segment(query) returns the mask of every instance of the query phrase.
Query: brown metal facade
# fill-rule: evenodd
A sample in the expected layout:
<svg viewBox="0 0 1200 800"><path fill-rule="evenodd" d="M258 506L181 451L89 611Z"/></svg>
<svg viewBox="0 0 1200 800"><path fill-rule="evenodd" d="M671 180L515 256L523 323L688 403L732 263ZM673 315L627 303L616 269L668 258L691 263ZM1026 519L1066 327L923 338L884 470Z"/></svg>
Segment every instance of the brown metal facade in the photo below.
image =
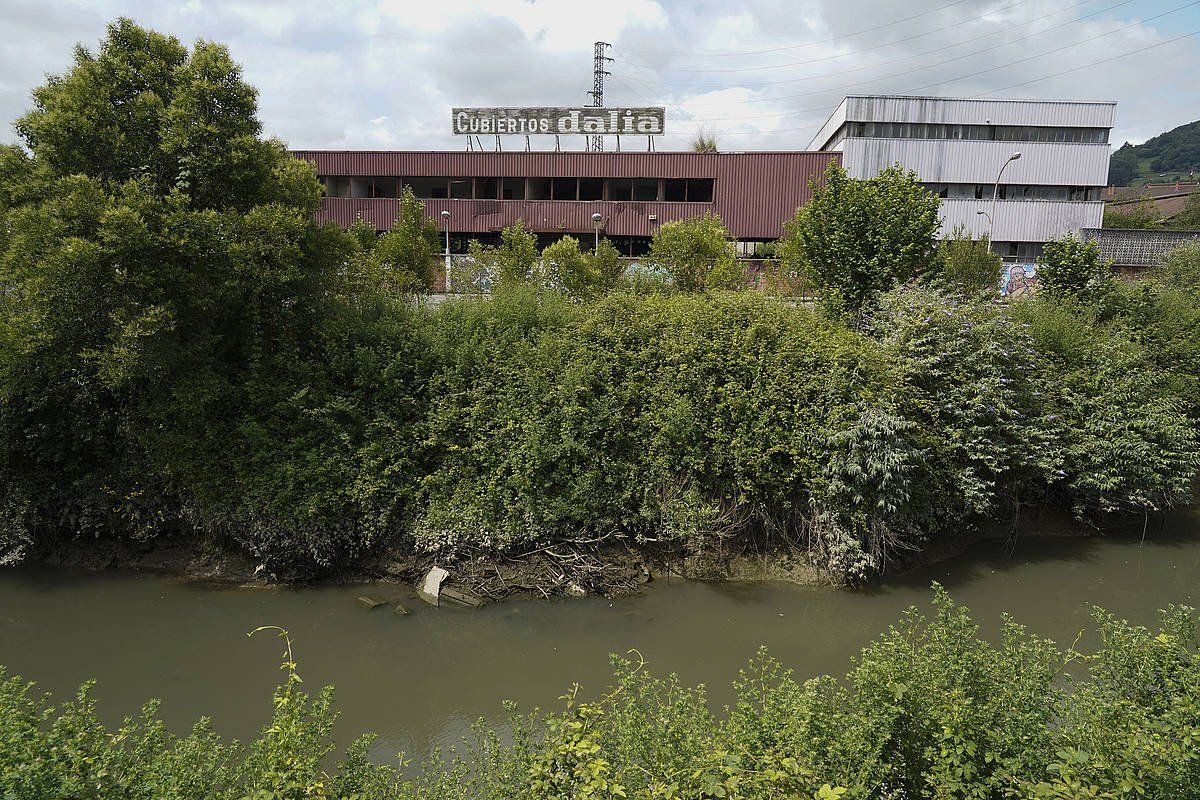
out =
<svg viewBox="0 0 1200 800"><path fill-rule="evenodd" d="M824 152L691 153L687 152L618 153L562 152L416 152L394 151L295 151L295 156L313 163L319 176L423 177L702 178L713 178L713 203L676 202L424 199L426 214L442 224L441 211L450 210L449 230L455 234L491 233L522 219L529 228L540 233L592 233L594 212L602 214L601 231L608 236L650 237L663 222L698 217L711 210L721 217L734 239L775 239L783 234L783 223L811 198L810 181L820 182L829 163L840 161L840 153ZM348 226L360 218L386 231L398 213L398 198L343 198L325 197L318 218Z"/></svg>

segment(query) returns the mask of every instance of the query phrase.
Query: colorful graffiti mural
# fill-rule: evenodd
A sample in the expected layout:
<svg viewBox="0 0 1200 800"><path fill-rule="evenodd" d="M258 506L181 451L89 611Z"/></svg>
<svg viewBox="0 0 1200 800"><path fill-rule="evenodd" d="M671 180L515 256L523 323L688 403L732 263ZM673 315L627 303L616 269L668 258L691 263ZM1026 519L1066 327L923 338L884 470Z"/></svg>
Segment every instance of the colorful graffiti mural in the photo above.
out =
<svg viewBox="0 0 1200 800"><path fill-rule="evenodd" d="M1005 297L1019 297L1031 293L1037 289L1037 264L1031 263L1025 264L1004 264L1001 280L1001 295Z"/></svg>

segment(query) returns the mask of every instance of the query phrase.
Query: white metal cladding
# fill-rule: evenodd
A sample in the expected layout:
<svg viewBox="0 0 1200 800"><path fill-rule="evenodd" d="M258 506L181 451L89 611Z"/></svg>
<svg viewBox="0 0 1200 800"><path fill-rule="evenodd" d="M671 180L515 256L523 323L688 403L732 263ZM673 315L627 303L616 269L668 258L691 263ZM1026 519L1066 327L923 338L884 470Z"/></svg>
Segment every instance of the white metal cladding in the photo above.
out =
<svg viewBox="0 0 1200 800"><path fill-rule="evenodd" d="M1110 148L1105 144L855 138L842 142L843 166L852 178L869 178L898 162L906 169L916 171L919 181L935 183L993 183L1001 166L1013 152L1020 151L1023 157L1007 166L1002 182L1012 184L1068 186L1103 186L1107 184Z"/></svg>
<svg viewBox="0 0 1200 800"><path fill-rule="evenodd" d="M811 142L809 148L814 150L823 148L845 121L878 122L908 122L1112 128L1115 118L1115 101L1058 101L942 98L895 96L847 96Z"/></svg>
<svg viewBox="0 0 1200 800"><path fill-rule="evenodd" d="M1114 124L1115 102L1108 101L1100 102L978 99L957 99L922 97L879 96L851 96L846 99L846 119L854 121L872 121L1085 127L1111 128Z"/></svg>
<svg viewBox="0 0 1200 800"><path fill-rule="evenodd" d="M994 241L1044 242L1072 233L1078 235L1083 228L1099 227L1102 221L1104 202L1098 201L999 200L996 204L995 226L992 235ZM990 214L992 210L991 198L985 200L969 199L946 199L941 202L940 212L943 221L941 235L946 236L957 226L962 225L977 238L989 232L989 223L985 216L978 214L980 210Z"/></svg>
<svg viewBox="0 0 1200 800"><path fill-rule="evenodd" d="M844 98L810 143L808 150L823 150L837 132L846 121L847 104L849 98ZM839 145L831 149L840 149Z"/></svg>

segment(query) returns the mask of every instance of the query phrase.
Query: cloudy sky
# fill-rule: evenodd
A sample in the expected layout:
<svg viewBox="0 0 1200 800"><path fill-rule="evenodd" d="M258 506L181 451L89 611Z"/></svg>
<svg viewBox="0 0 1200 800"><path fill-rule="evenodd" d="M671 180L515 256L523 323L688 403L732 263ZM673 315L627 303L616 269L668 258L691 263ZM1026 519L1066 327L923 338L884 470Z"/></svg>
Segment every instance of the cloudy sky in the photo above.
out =
<svg viewBox="0 0 1200 800"><path fill-rule="evenodd" d="M226 43L258 90L264 130L298 148L381 149L460 149L466 145L449 133L449 107L456 105L586 105L592 81L592 44L597 38L613 43L605 105L666 105L668 131L658 149L684 149L698 128L716 135L721 150L803 149L844 93L878 93L1117 100L1115 142L1140 141L1200 116L1200 0L777 0L424 0L286 0L0 0L0 117L6 122L0 140L16 141L10 122L28 108L31 88L70 65L73 44L95 45L108 22L121 14L190 43L201 38ZM534 147L553 147L545 138Z"/></svg>

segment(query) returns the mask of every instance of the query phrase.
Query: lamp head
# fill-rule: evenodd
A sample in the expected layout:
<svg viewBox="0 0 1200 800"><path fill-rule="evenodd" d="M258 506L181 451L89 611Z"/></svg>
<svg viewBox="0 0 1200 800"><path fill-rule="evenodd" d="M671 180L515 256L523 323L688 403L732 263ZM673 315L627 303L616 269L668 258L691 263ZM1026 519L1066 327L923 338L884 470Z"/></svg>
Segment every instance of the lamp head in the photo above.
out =
<svg viewBox="0 0 1200 800"><path fill-rule="evenodd" d="M448 210L444 210L441 212L441 216L448 219L451 215L452 214Z"/></svg>
<svg viewBox="0 0 1200 800"><path fill-rule="evenodd" d="M591 214L591 218L594 223L598 223L602 220L602 216L599 212Z"/></svg>
<svg viewBox="0 0 1200 800"><path fill-rule="evenodd" d="M1017 160L1021 158L1021 154L1018 150L1018 152L1014 152L1010 157L1008 160L1013 161Z"/></svg>

